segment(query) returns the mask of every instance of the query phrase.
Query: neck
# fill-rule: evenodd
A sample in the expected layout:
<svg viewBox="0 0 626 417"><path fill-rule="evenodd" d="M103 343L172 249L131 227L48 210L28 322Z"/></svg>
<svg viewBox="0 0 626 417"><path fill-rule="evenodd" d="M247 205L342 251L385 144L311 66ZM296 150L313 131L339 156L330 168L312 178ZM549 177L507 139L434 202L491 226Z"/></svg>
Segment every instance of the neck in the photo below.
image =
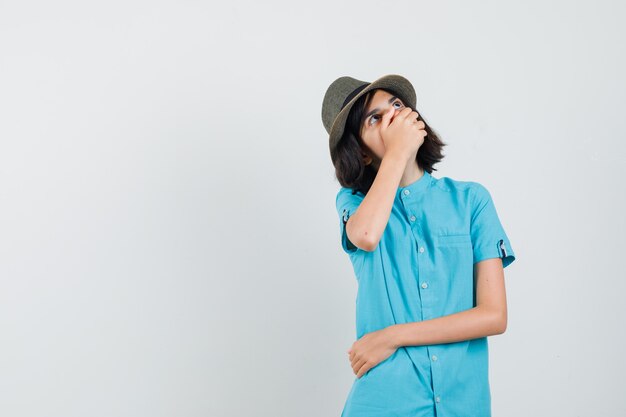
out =
<svg viewBox="0 0 626 417"><path fill-rule="evenodd" d="M416 181L422 177L424 172L423 169L419 168L416 160L414 159L410 162L408 162L398 187L403 187Z"/></svg>

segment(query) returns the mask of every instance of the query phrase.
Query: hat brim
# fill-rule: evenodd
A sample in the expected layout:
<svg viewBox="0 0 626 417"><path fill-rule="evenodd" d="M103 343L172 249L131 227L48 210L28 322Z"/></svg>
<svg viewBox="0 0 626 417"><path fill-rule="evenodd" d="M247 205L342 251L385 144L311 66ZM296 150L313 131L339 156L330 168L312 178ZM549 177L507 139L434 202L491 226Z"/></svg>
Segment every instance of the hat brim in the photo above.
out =
<svg viewBox="0 0 626 417"><path fill-rule="evenodd" d="M377 89L383 89L391 91L397 95L407 106L415 109L417 100L414 88L408 79L396 74L390 74L379 78L371 83L353 97L337 115L331 127L329 135L329 144L331 155L333 154L336 147L343 135L347 119L351 109L355 102L361 97L371 91Z"/></svg>

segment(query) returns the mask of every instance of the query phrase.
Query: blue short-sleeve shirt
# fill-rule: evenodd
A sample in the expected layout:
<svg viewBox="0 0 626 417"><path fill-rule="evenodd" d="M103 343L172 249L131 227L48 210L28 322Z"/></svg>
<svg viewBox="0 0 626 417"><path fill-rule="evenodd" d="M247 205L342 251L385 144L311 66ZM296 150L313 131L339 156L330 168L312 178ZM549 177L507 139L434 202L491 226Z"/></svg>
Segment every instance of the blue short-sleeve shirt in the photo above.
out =
<svg viewBox="0 0 626 417"><path fill-rule="evenodd" d="M337 195L336 205L340 220L341 246L350 257L358 284L356 303L356 335L358 339L368 333L396 324L427 320L470 309L476 305L473 264L488 258L501 258L504 268L515 260L515 253L499 219L490 193L481 183L455 180L446 177L436 178L424 170L424 176L404 187L398 187L388 223L376 249L368 253L349 242L344 225L365 196L361 193L352 194L352 189L341 187ZM342 417L404 416L409 417L490 417L491 401L488 374L488 348L487 337L452 343L401 347L360 378L355 378L342 412Z"/></svg>

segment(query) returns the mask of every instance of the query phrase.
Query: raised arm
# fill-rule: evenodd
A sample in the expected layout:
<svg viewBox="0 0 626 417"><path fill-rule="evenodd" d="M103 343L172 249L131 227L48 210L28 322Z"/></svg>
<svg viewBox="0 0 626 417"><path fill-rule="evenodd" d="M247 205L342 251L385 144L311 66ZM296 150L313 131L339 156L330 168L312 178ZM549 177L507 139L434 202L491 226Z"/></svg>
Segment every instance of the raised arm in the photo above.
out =
<svg viewBox="0 0 626 417"><path fill-rule="evenodd" d="M358 208L346 222L346 232L350 241L358 247L366 251L372 251L376 248L389 219L396 192L408 161L405 156L399 153L388 153L384 155L377 174L369 190Z"/></svg>
<svg viewBox="0 0 626 417"><path fill-rule="evenodd" d="M424 121L417 121L418 113L407 106L396 114L392 106L380 119L379 136L373 136L382 139L385 149L375 179L359 207L347 221L346 226L346 233L350 241L358 247L366 251L373 251L377 246L388 222L398 187L409 162L415 163L416 154L423 143L426 134Z"/></svg>

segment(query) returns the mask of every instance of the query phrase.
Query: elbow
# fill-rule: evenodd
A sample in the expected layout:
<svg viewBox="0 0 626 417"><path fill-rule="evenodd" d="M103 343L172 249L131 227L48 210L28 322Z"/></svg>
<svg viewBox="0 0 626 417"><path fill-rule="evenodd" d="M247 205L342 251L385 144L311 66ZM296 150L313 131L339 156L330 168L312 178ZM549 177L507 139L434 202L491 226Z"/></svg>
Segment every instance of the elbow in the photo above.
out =
<svg viewBox="0 0 626 417"><path fill-rule="evenodd" d="M361 243L363 244L362 249L368 252L372 252L376 249L378 245L379 239L363 239Z"/></svg>
<svg viewBox="0 0 626 417"><path fill-rule="evenodd" d="M480 308L483 312L483 318L485 325L487 329L488 335L495 335L502 334L506 331L507 325L507 315L506 311L495 307L489 307L485 306Z"/></svg>
<svg viewBox="0 0 626 417"><path fill-rule="evenodd" d="M507 325L507 316L505 312L494 313L493 325L494 327L494 334L502 334L506 331Z"/></svg>
<svg viewBox="0 0 626 417"><path fill-rule="evenodd" d="M354 244L360 248L365 251L370 252L374 251L378 247L379 238L371 238L372 234L364 230L359 230L355 232L351 231L350 231L352 236L353 232L356 236L354 240L350 239Z"/></svg>

